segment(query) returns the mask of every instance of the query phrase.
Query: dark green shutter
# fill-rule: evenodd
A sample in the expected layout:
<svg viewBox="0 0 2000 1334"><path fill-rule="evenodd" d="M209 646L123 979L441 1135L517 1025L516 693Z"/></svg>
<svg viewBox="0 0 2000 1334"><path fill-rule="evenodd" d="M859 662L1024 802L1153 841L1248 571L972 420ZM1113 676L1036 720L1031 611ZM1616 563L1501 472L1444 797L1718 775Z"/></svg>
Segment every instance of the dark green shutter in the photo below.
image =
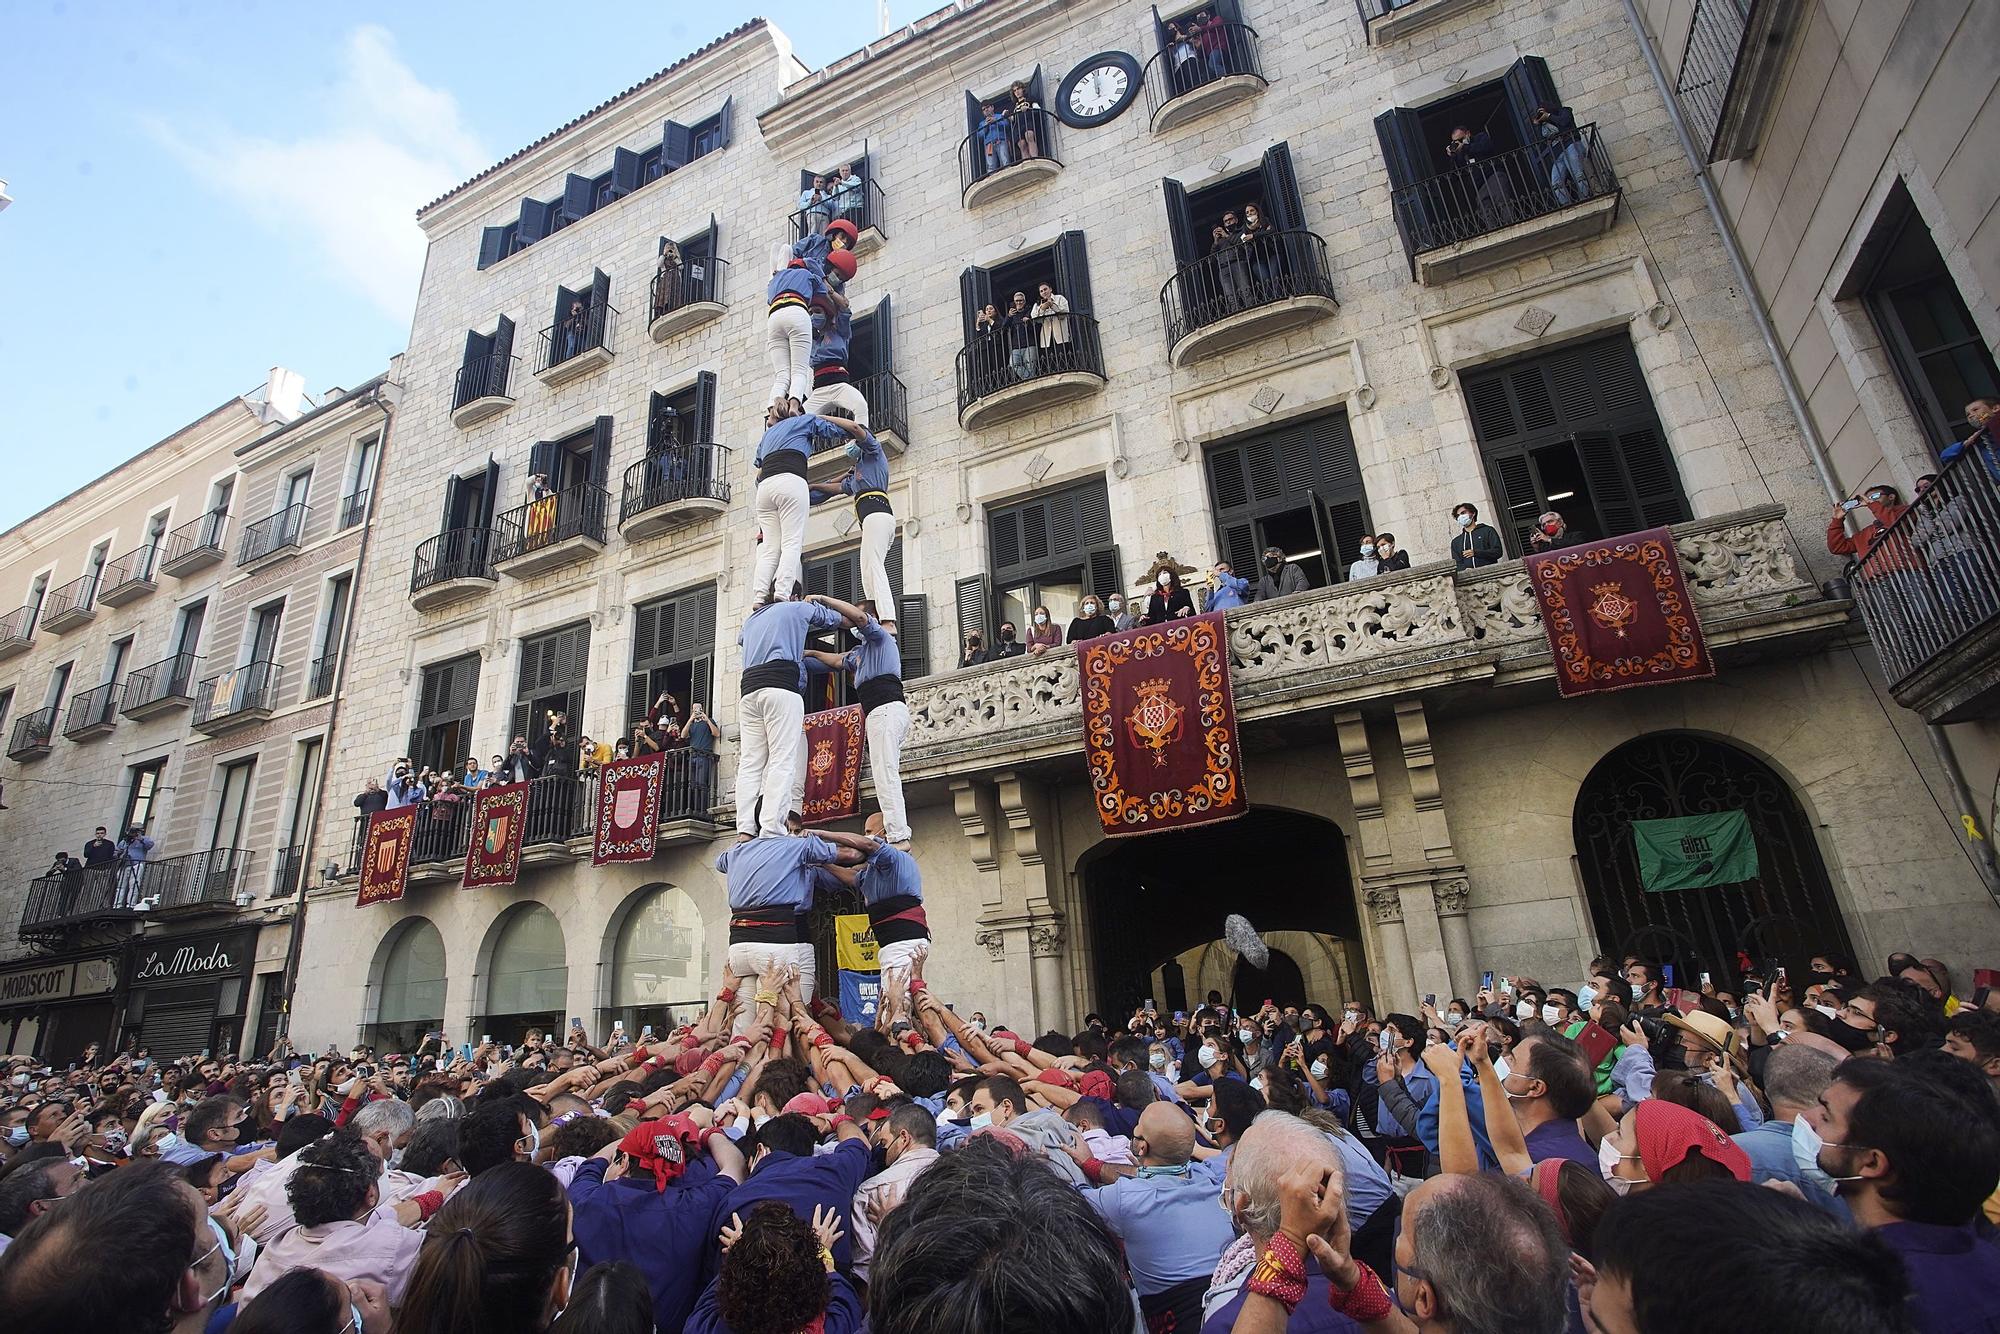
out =
<svg viewBox="0 0 2000 1334"><path fill-rule="evenodd" d="M491 529L498 507L498 500L500 469L497 460L490 455L486 470L482 510L474 526L485 529Z"/></svg>
<svg viewBox="0 0 2000 1334"><path fill-rule="evenodd" d="M908 594L897 598L896 617L898 646L901 662L900 671L904 680L914 680L930 674L929 647L928 598L921 594Z"/></svg>
<svg viewBox="0 0 2000 1334"><path fill-rule="evenodd" d="M1507 104L1520 144L1532 144L1540 138L1540 130L1530 120L1536 106L1544 102L1553 107L1561 104L1547 64L1540 56L1527 56L1519 59L1503 74L1502 83L1507 95Z"/></svg>
<svg viewBox="0 0 2000 1334"><path fill-rule="evenodd" d="M1398 107L1376 116L1374 123L1393 192L1426 180L1436 174L1433 157L1425 140L1420 116L1415 110ZM1417 195L1409 194L1397 201L1394 213L1407 250L1413 253L1427 242L1429 227L1428 214Z"/></svg>
<svg viewBox="0 0 2000 1334"><path fill-rule="evenodd" d="M717 115L718 129L716 147L720 149L729 145L732 138L733 108L733 96L728 96Z"/></svg>
<svg viewBox="0 0 2000 1334"><path fill-rule="evenodd" d="M1084 232L1080 231L1066 231L1059 236L1054 247L1054 283L1057 293L1066 297L1072 313L1087 315L1093 311Z"/></svg>
<svg viewBox="0 0 2000 1334"><path fill-rule="evenodd" d="M663 128L661 160L663 172L669 172L686 165L692 158L692 130L672 120L667 120Z"/></svg>
<svg viewBox="0 0 2000 1334"><path fill-rule="evenodd" d="M1239 576L1251 580L1254 587L1257 564L1257 549L1254 524L1247 522L1221 524L1221 546L1224 557Z"/></svg>
<svg viewBox="0 0 2000 1334"><path fill-rule="evenodd" d="M1271 223L1281 229L1296 229L1304 227L1304 208L1288 145L1280 142L1264 152L1261 166L1265 206Z"/></svg>
<svg viewBox="0 0 2000 1334"><path fill-rule="evenodd" d="M510 384L512 351L515 334L515 324L509 317L502 315L497 318L496 330L490 342L489 351L494 358L486 386L486 391L491 394L504 395L509 392Z"/></svg>
<svg viewBox="0 0 2000 1334"><path fill-rule="evenodd" d="M873 341L874 371L878 373L892 372L895 366L893 336L893 314L890 295L883 295L871 315L871 333Z"/></svg>
<svg viewBox="0 0 2000 1334"><path fill-rule="evenodd" d="M1329 540L1335 545L1326 562L1336 582L1344 578L1346 569L1358 555L1358 545L1363 534L1373 531L1369 525L1365 500L1353 496L1326 501Z"/></svg>
<svg viewBox="0 0 2000 1334"><path fill-rule="evenodd" d="M447 477L445 486L443 511L438 530L441 534L452 530L456 514L459 496L464 483L462 478L454 475Z"/></svg>
<svg viewBox="0 0 2000 1334"><path fill-rule="evenodd" d="M1169 178L1161 181L1169 233L1177 263L1183 266L1190 264L1201 258L1204 252L1196 237L1185 188L1179 181Z"/></svg>
<svg viewBox="0 0 2000 1334"><path fill-rule="evenodd" d="M481 270L496 263L505 256L506 227L489 227L483 228L477 263L477 268Z"/></svg>
<svg viewBox="0 0 2000 1334"><path fill-rule="evenodd" d="M555 204L525 199L521 203L517 229L519 243L524 247L545 237L550 231Z"/></svg>
<svg viewBox="0 0 2000 1334"><path fill-rule="evenodd" d="M1627 484L1618 456L1616 439L1609 431L1582 431L1572 436L1572 443L1587 478L1603 532L1579 536L1608 537L1631 533L1641 527L1636 500Z"/></svg>
<svg viewBox="0 0 2000 1334"><path fill-rule="evenodd" d="M642 670L629 673L623 734L629 735L634 725L645 718L651 706L650 689L651 672Z"/></svg>
<svg viewBox="0 0 2000 1334"><path fill-rule="evenodd" d="M715 420L716 406L717 377L713 372L703 371L696 376L694 420L690 425L696 443L713 443L718 439Z"/></svg>
<svg viewBox="0 0 2000 1334"><path fill-rule="evenodd" d="M591 435L591 452L589 472L589 479L592 484L601 488L606 484L612 447L613 418L607 415L595 417Z"/></svg>
<svg viewBox="0 0 2000 1334"><path fill-rule="evenodd" d="M1543 502L1536 487L1526 454L1519 451L1489 454L1488 465L1493 498L1500 511L1489 516L1492 525L1502 534L1510 554L1519 555L1528 550L1527 541L1535 519L1542 509Z"/></svg>
<svg viewBox="0 0 2000 1334"><path fill-rule="evenodd" d="M572 173L566 177L561 203L562 214L572 221L580 220L591 212L594 195L594 181L590 178Z"/></svg>
<svg viewBox="0 0 2000 1334"><path fill-rule="evenodd" d="M1658 431L1649 426L1634 426L1617 432L1616 448L1628 474L1642 527L1662 526L1687 521L1691 516L1671 453Z"/></svg>
<svg viewBox="0 0 2000 1334"><path fill-rule="evenodd" d="M641 159L639 154L623 147L615 147L611 174L614 199L636 191L640 184Z"/></svg>
<svg viewBox="0 0 2000 1334"><path fill-rule="evenodd" d="M560 448L559 443L551 441L538 441L531 447L528 466L528 476L542 475L552 488L556 486Z"/></svg>
<svg viewBox="0 0 2000 1334"><path fill-rule="evenodd" d="M605 311L608 305L609 286L610 280L602 270L594 270L588 296L589 311L593 319L599 322L596 327L607 346L609 342L609 330L601 322L607 318Z"/></svg>
<svg viewBox="0 0 2000 1334"><path fill-rule="evenodd" d="M975 633L981 635L983 644L990 647L992 640L990 628L991 604L987 578L983 573L957 579L954 589L959 631L957 650L952 657L955 664L962 655L966 637Z"/></svg>
<svg viewBox="0 0 2000 1334"><path fill-rule="evenodd" d="M977 267L967 267L960 275L962 318L965 343L970 344L974 340L977 316L984 306L993 302L990 271Z"/></svg>
<svg viewBox="0 0 2000 1334"><path fill-rule="evenodd" d="M1117 547L1108 543L1091 548L1085 555L1085 590L1104 598L1123 591L1123 575Z"/></svg>

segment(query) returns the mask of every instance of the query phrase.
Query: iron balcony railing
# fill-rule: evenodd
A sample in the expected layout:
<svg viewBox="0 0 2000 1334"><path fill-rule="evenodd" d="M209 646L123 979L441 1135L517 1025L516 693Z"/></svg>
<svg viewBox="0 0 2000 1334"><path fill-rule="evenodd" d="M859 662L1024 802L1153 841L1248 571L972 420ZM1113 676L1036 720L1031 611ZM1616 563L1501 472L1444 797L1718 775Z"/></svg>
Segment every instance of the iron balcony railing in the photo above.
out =
<svg viewBox="0 0 2000 1334"><path fill-rule="evenodd" d="M127 673L123 688L122 708L127 714L167 700L191 698L194 677L199 661L195 654L182 653Z"/></svg>
<svg viewBox="0 0 2000 1334"><path fill-rule="evenodd" d="M1335 297L1324 240L1308 230L1261 232L1244 241L1225 244L1183 267L1160 290L1161 311L1170 348L1191 333L1238 313L1300 297Z"/></svg>
<svg viewBox="0 0 2000 1334"><path fill-rule="evenodd" d="M367 515L371 492L370 488L361 488L344 497L341 504L338 529L342 531L361 524Z"/></svg>
<svg viewBox="0 0 2000 1334"><path fill-rule="evenodd" d="M520 357L506 354L491 354L465 361L457 372L452 407L454 411L483 398L505 398L510 396L510 386L518 369Z"/></svg>
<svg viewBox="0 0 2000 1334"><path fill-rule="evenodd" d="M495 565L581 536L603 543L608 495L603 488L588 482L578 483L501 514L496 522L493 555Z"/></svg>
<svg viewBox="0 0 2000 1334"><path fill-rule="evenodd" d="M958 409L963 412L969 405L1025 382L1077 371L1104 377L1102 350L1096 321L1088 314L1071 313L1034 321L1029 329L1011 332L1006 329L977 336L957 354Z"/></svg>
<svg viewBox="0 0 2000 1334"><path fill-rule="evenodd" d="M680 263L665 269L656 269L650 288L650 321L656 321L686 306L702 303L723 303L728 262L715 256L683 256Z"/></svg>
<svg viewBox="0 0 2000 1334"><path fill-rule="evenodd" d="M64 735L73 738L94 728L115 724L120 690L116 683L106 683L75 695L70 703L64 727Z"/></svg>
<svg viewBox="0 0 2000 1334"><path fill-rule="evenodd" d="M0 618L0 647L24 646L32 643L33 631L39 610L39 604L31 604L16 609Z"/></svg>
<svg viewBox="0 0 2000 1334"><path fill-rule="evenodd" d="M299 547L310 513L310 507L304 503L294 503L245 528L239 551L238 565L246 565L285 549Z"/></svg>
<svg viewBox="0 0 2000 1334"><path fill-rule="evenodd" d="M54 705L21 715L14 724L8 746L8 756L17 760L45 754L49 747L55 723L57 710Z"/></svg>
<svg viewBox="0 0 2000 1334"><path fill-rule="evenodd" d="M252 710L275 709L282 680L281 665L268 660L259 660L204 680L197 688L192 722L199 726Z"/></svg>
<svg viewBox="0 0 2000 1334"><path fill-rule="evenodd" d="M592 350L612 348L617 311L606 303L588 308L575 316L567 316L541 331L537 373L543 372Z"/></svg>
<svg viewBox="0 0 2000 1334"><path fill-rule="evenodd" d="M307 674L303 700L313 700L332 694L338 663L338 650L331 650L310 662Z"/></svg>
<svg viewBox="0 0 2000 1334"><path fill-rule="evenodd" d="M1185 23L1178 38L1170 32L1165 35L1165 47L1146 64L1143 77L1149 118L1170 102L1226 77L1246 75L1263 80L1256 30L1243 23L1216 22L1204 25Z"/></svg>
<svg viewBox="0 0 2000 1334"><path fill-rule="evenodd" d="M118 557L107 564L100 576L100 598L107 599L133 585L152 580L158 549L153 544L147 544Z"/></svg>
<svg viewBox="0 0 2000 1334"><path fill-rule="evenodd" d="M822 231L829 222L838 219L850 221L859 233L874 228L882 231L884 217L883 192L871 176L855 177L858 184L837 191L819 205L802 207L791 215L792 238L795 243L809 235Z"/></svg>
<svg viewBox="0 0 2000 1334"><path fill-rule="evenodd" d="M2000 618L2000 449L1985 446L1967 450L1939 473L1934 483L1914 497L1906 510L1874 538L1850 569L1850 583L1893 691Z"/></svg>
<svg viewBox="0 0 2000 1334"><path fill-rule="evenodd" d="M1674 91L1705 161L1715 161L1720 155L1717 148L1726 106L1735 87L1747 25L1746 0L1694 0L1689 33Z"/></svg>
<svg viewBox="0 0 2000 1334"><path fill-rule="evenodd" d="M168 535L163 556L163 564L169 566L200 553L221 554L229 516L226 511L216 510L207 513L176 529Z"/></svg>
<svg viewBox="0 0 2000 1334"><path fill-rule="evenodd" d="M124 906L119 903L119 868L80 868L58 875L48 875L31 880L18 932L23 938L50 933L58 928L113 916Z"/></svg>
<svg viewBox="0 0 2000 1334"><path fill-rule="evenodd" d="M909 438L907 419L907 391L902 381L891 371L884 371L852 381L868 406L870 417L870 429L874 434L893 433L907 445Z"/></svg>
<svg viewBox="0 0 2000 1334"><path fill-rule="evenodd" d="M204 852L150 861L135 869L139 900L149 903L153 911L229 904L241 895L249 896L249 873L254 854L248 849L217 848ZM127 891L121 886L121 900Z"/></svg>
<svg viewBox="0 0 2000 1334"><path fill-rule="evenodd" d="M1042 160L1060 166L1058 130L1059 122L1046 108L1035 108L1003 111L997 124L990 126L984 123L961 141L958 151L962 194L970 191L975 184L1010 167L1034 160Z"/></svg>
<svg viewBox="0 0 2000 1334"><path fill-rule="evenodd" d="M1414 256L1453 245L1616 192L1620 186L1595 124L1541 138L1532 144L1497 154L1393 191L1395 216L1414 268Z"/></svg>
<svg viewBox="0 0 2000 1334"><path fill-rule="evenodd" d="M269 896L273 899L284 899L294 897L304 881L307 849L304 845L293 845L278 850L274 862L274 874Z"/></svg>
<svg viewBox="0 0 2000 1334"><path fill-rule="evenodd" d="M688 444L675 443L630 466L624 474L619 514L621 524L634 516L665 505L691 500L712 500L727 503L732 493L727 474L730 448L713 443Z"/></svg>
<svg viewBox="0 0 2000 1334"><path fill-rule="evenodd" d="M492 580L496 578L492 565L493 532L486 528L464 528L444 532L421 543L415 553L410 591L414 594L438 584L460 579L474 578Z"/></svg>
<svg viewBox="0 0 2000 1334"><path fill-rule="evenodd" d="M1358 11L1365 27L1372 28L1375 20L1386 15L1420 2L1420 0L1356 0Z"/></svg>
<svg viewBox="0 0 2000 1334"><path fill-rule="evenodd" d="M73 613L90 612L93 608L98 582L98 575L85 575L50 591L45 595L41 612L41 620L44 625Z"/></svg>

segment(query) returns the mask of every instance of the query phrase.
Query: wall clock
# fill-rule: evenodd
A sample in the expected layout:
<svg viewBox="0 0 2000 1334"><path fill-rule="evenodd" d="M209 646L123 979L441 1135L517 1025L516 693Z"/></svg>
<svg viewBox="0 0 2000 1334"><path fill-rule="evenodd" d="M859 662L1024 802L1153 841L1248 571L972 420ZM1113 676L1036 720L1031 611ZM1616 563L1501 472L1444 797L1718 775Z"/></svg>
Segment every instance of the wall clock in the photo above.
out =
<svg viewBox="0 0 2000 1334"><path fill-rule="evenodd" d="M1077 128L1092 128L1109 122L1122 113L1136 97L1141 83L1141 66L1137 59L1124 52L1108 51L1086 58L1061 81L1054 104L1054 112L1065 124Z"/></svg>

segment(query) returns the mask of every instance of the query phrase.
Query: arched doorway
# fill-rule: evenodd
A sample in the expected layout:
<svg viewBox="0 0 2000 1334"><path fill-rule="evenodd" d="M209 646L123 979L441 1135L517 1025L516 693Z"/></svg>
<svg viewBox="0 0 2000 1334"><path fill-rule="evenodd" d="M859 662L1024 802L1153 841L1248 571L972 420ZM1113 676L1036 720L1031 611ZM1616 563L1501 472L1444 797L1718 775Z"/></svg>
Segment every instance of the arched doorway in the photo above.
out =
<svg viewBox="0 0 2000 1334"><path fill-rule="evenodd" d="M513 908L494 927L486 968L486 992L479 1027L482 1036L491 1036L497 1043L520 1045L530 1027L559 1042L565 1037L563 1012L567 997L567 969L563 933L552 911L538 903L526 903Z"/></svg>
<svg viewBox="0 0 2000 1334"><path fill-rule="evenodd" d="M680 1022L694 1023L706 1009L708 992L705 933L700 913L691 897L681 888L656 884L639 889L626 909L612 948L607 1022L622 1021L628 1034L638 1041L649 1024L662 1039Z"/></svg>
<svg viewBox="0 0 2000 1334"><path fill-rule="evenodd" d="M446 995L446 953L441 933L429 920L419 917L402 921L379 946L375 971L377 1004L365 1040L379 1051L416 1052L426 1033L440 1030Z"/></svg>
<svg viewBox="0 0 2000 1334"><path fill-rule="evenodd" d="M1345 992L1358 998L1368 995L1360 928L1344 834L1336 824L1313 816L1274 809L1254 809L1239 819L1206 827L1107 841L1089 851L1079 865L1090 915L1096 1007L1108 1020L1128 1014L1150 994L1164 1012L1199 1005L1211 989L1252 1009L1280 989L1297 988L1298 999L1338 1006ZM1222 943L1224 920L1229 913L1241 913L1273 949L1270 968L1237 972L1238 956Z"/></svg>
<svg viewBox="0 0 2000 1334"><path fill-rule="evenodd" d="M1773 959L1801 977L1811 954L1827 950L1853 952L1811 825L1786 781L1764 762L1730 744L1691 733L1667 731L1636 738L1603 757L1581 785L1573 815L1573 835L1600 948L1609 955L1639 954L1673 966L1677 985L1695 986L1705 970L1720 988L1736 984L1742 958L1760 968ZM1756 841L1759 873L1752 881L1714 887L1648 892L1642 888L1631 828L1634 821L1743 810Z"/></svg>

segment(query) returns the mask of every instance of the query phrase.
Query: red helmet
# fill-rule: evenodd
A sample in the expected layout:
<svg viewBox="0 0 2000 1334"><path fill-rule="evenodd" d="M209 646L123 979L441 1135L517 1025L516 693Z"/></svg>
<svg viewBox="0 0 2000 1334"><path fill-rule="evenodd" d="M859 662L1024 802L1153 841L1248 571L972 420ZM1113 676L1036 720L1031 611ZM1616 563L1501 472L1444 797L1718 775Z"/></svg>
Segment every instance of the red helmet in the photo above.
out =
<svg viewBox="0 0 2000 1334"><path fill-rule="evenodd" d="M826 266L839 275L843 282L852 280L857 272L858 264L852 251L835 250L830 252L826 258Z"/></svg>
<svg viewBox="0 0 2000 1334"><path fill-rule="evenodd" d="M845 237L848 250L852 250L858 243L858 230L852 221L844 218L832 221L826 226L825 230L829 237L837 234Z"/></svg>

